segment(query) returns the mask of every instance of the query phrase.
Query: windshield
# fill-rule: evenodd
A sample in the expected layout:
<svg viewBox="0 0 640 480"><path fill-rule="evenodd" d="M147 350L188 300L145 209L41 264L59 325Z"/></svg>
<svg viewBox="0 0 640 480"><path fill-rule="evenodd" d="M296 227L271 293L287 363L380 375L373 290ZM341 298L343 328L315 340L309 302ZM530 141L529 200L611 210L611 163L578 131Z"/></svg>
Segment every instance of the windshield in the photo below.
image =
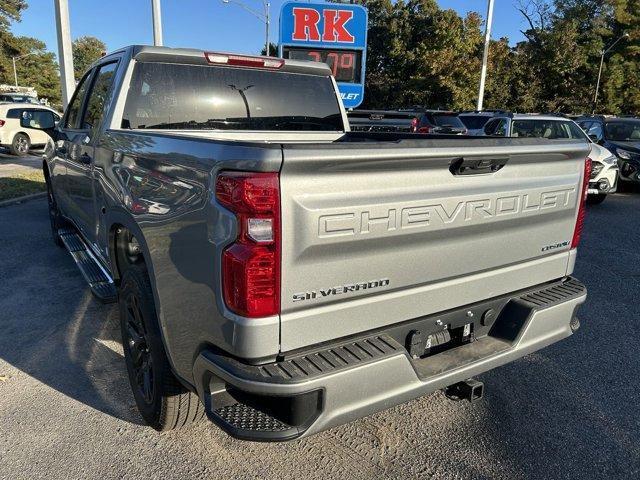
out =
<svg viewBox="0 0 640 480"><path fill-rule="evenodd" d="M343 124L337 97L330 77L269 71L258 69L155 63L138 63L135 67L123 115L122 128L143 129L168 129L294 131L344 131Z"/></svg>
<svg viewBox="0 0 640 480"><path fill-rule="evenodd" d="M613 141L622 141L620 142L631 141L640 142L640 121L618 121L614 122L607 122L605 125L605 139Z"/></svg>
<svg viewBox="0 0 640 480"><path fill-rule="evenodd" d="M464 124L463 124L458 116L454 114L433 114L433 117L435 125L445 127L465 128Z"/></svg>
<svg viewBox="0 0 640 480"><path fill-rule="evenodd" d="M492 117L485 115L460 115L459 118L465 126L469 129L482 129L484 126Z"/></svg>

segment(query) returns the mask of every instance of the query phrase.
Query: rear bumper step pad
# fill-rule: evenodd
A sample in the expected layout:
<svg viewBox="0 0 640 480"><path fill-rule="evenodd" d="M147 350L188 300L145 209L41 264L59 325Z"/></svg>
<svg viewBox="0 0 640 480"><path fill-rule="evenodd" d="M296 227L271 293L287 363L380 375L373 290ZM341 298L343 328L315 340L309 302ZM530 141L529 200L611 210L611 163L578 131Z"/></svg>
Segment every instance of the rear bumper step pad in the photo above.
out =
<svg viewBox="0 0 640 480"><path fill-rule="evenodd" d="M424 358L412 359L403 345L384 330L294 353L283 360L261 365L251 365L206 349L198 356L194 365L194 376L199 394L205 405L209 418L234 437L264 441L287 440L323 430L454 384L514 360L573 334L570 324L578 307L586 299L586 288L578 280L569 277L510 294L507 303L488 333L467 344ZM292 400L304 413L292 419L283 418L282 414L271 407ZM228 392L234 393L234 398L228 398Z"/></svg>

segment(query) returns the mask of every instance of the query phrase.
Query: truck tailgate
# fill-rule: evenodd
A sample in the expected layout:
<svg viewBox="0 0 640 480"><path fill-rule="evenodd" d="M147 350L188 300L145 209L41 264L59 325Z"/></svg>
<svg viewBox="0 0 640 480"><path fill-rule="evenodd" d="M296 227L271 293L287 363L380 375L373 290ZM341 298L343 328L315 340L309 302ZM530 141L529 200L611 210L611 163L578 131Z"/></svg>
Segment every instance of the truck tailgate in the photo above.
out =
<svg viewBox="0 0 640 480"><path fill-rule="evenodd" d="M575 225L585 159L590 148L584 142L511 139L470 139L409 140L398 142L352 142L304 145L283 145L283 164L281 172L282 239L281 308L281 350L286 351L443 311L566 276L570 267L570 246ZM466 168L473 174L452 173L462 158L467 166L481 160L505 165L493 174Z"/></svg>

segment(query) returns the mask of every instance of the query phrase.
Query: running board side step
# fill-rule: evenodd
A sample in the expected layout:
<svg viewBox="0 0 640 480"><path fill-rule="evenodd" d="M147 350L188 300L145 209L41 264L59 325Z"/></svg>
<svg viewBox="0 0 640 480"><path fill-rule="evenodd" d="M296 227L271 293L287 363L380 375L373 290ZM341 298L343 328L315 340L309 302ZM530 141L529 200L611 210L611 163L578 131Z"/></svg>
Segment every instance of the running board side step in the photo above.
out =
<svg viewBox="0 0 640 480"><path fill-rule="evenodd" d="M100 264L78 233L72 229L69 228L59 229L59 236L86 280L94 296L103 304L113 303L117 301L117 292L112 279L106 271Z"/></svg>

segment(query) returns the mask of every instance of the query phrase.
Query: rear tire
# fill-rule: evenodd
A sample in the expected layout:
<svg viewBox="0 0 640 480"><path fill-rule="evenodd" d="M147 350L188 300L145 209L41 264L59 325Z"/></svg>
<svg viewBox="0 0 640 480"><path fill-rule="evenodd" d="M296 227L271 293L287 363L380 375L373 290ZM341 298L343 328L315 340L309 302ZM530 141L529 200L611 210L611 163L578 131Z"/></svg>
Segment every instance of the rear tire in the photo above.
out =
<svg viewBox="0 0 640 480"><path fill-rule="evenodd" d="M592 194L587 196L587 203L591 205L596 205L600 204L606 199L607 195L608 194Z"/></svg>
<svg viewBox="0 0 640 480"><path fill-rule="evenodd" d="M23 157L28 155L31 146L29 137L25 134L21 133L17 133L14 137L11 146L11 153L16 156Z"/></svg>
<svg viewBox="0 0 640 480"><path fill-rule="evenodd" d="M146 268L142 265L130 265L123 275L118 295L124 355L131 387L139 412L147 424L159 431L164 431L182 427L204 418L204 408L197 395L184 388L172 372L162 341L154 306L153 296Z"/></svg>

